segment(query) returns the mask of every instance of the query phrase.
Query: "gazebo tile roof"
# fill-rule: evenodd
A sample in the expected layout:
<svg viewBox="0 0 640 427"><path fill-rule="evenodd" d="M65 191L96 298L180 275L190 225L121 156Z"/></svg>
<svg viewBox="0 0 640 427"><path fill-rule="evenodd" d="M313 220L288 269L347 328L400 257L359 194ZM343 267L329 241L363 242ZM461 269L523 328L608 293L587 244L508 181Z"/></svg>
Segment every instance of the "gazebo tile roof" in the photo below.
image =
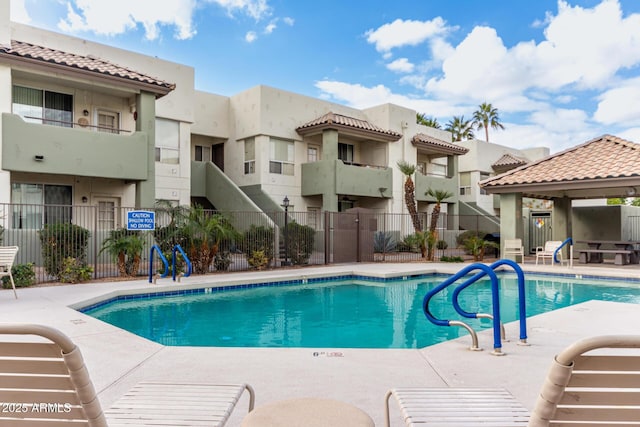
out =
<svg viewBox="0 0 640 427"><path fill-rule="evenodd" d="M374 125L367 121L339 114L333 112L329 112L317 118L298 127L296 131L301 134L311 130L331 127L333 125L344 128L349 128L360 131L376 133L395 140L399 139L402 135L401 134L391 130L387 130Z"/></svg>
<svg viewBox="0 0 640 427"><path fill-rule="evenodd" d="M612 135L604 135L572 148L566 150L485 180L479 184L483 187L491 187L543 183L550 183L571 182L604 178L615 178L636 177L640 176L640 145Z"/></svg>
<svg viewBox="0 0 640 427"><path fill-rule="evenodd" d="M501 169L514 167L523 165L527 164L527 160L516 156L510 153L506 153L500 157L497 161L492 164L493 169Z"/></svg>
<svg viewBox="0 0 640 427"><path fill-rule="evenodd" d="M465 154L469 151L469 149L440 139L423 133L418 133L413 137L411 141L414 146L421 147L425 147L436 148L442 151L460 155Z"/></svg>

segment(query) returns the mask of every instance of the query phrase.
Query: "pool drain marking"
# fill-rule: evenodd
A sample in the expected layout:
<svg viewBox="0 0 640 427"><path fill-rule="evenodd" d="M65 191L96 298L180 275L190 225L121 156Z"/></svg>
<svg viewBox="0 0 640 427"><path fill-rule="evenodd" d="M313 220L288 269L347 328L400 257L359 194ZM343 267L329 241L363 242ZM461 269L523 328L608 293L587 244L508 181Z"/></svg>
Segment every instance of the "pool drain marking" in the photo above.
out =
<svg viewBox="0 0 640 427"><path fill-rule="evenodd" d="M341 352L326 352L322 351L324 352L313 352L313 356L316 357L322 356L327 357L344 357L344 354Z"/></svg>

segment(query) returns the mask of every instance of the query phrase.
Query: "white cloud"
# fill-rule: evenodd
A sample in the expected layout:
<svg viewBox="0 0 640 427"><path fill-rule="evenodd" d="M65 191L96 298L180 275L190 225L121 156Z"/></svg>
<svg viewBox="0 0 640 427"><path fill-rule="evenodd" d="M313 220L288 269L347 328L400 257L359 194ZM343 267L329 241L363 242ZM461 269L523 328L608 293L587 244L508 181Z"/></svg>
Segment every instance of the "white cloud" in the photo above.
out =
<svg viewBox="0 0 640 427"><path fill-rule="evenodd" d="M636 78L627 81L617 87L604 92L599 97L599 102L593 118L599 122L608 125L614 124L632 126L640 126L640 113L638 107L640 104L640 78Z"/></svg>
<svg viewBox="0 0 640 427"><path fill-rule="evenodd" d="M385 24L374 30L370 29L365 34L369 43L375 44L377 52L387 52L394 48L405 46L414 46L423 42L428 39L445 35L450 29L446 26L446 22L439 16L430 21L422 21L397 19L391 23Z"/></svg>
<svg viewBox="0 0 640 427"><path fill-rule="evenodd" d="M245 41L249 43L253 43L258 37L255 31L250 31L245 34Z"/></svg>
<svg viewBox="0 0 640 427"><path fill-rule="evenodd" d="M161 26L175 27L174 37L178 39L188 39L194 36L196 32L193 26L193 16L198 0L163 0L160 7L157 0L72 0L67 2L67 15L59 21L58 26L62 31L71 32L91 31L103 35L114 35L123 33L140 25L145 29L145 39L152 40L159 38ZM231 16L242 12L258 21L270 16L271 10L266 0L205 0L206 2L220 6Z"/></svg>
<svg viewBox="0 0 640 427"><path fill-rule="evenodd" d="M404 73L410 73L414 71L415 65L409 62L407 58L399 58L388 64L385 66L390 70L395 72Z"/></svg>
<svg viewBox="0 0 640 427"><path fill-rule="evenodd" d="M293 26L295 22L295 20L293 18L289 17L285 17L284 16L283 21L286 25Z"/></svg>
<svg viewBox="0 0 640 427"><path fill-rule="evenodd" d="M68 32L87 31L92 31L98 34L109 35L120 34L141 24L145 31L145 37L150 40L156 39L159 35L159 26L175 26L175 37L179 39L189 39L195 34L192 24L192 15L196 0L176 0L164 1L160 8L155 0L111 0L107 2L99 0L75 0L75 5L71 2L67 2L67 16L59 21L58 26L61 30Z"/></svg>
<svg viewBox="0 0 640 427"><path fill-rule="evenodd" d="M10 0L10 17L11 21L27 24L31 23L31 19L26 9L25 4L25 0Z"/></svg>
<svg viewBox="0 0 640 427"><path fill-rule="evenodd" d="M567 109L550 107L533 112L530 117L530 121L534 124L540 127L553 132L577 132L589 127L588 121L589 117L585 111L577 109Z"/></svg>
<svg viewBox="0 0 640 427"><path fill-rule="evenodd" d="M265 28L264 31L265 34L271 34L277 27L275 21L271 21Z"/></svg>

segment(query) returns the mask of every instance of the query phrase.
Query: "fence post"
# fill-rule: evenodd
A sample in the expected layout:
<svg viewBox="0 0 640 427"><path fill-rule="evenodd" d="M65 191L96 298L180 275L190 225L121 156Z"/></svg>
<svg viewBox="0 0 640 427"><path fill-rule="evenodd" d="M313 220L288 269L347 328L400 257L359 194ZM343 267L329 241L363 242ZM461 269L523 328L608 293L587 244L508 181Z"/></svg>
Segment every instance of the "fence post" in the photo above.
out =
<svg viewBox="0 0 640 427"><path fill-rule="evenodd" d="M330 263L330 255L331 251L330 246L330 211L324 211L324 264L327 265Z"/></svg>
<svg viewBox="0 0 640 427"><path fill-rule="evenodd" d="M89 206L89 208L93 210L93 215L94 219L93 224L93 229L94 251L94 279L98 279L98 248L97 250L98 242L97 228L98 220L98 210L96 206Z"/></svg>

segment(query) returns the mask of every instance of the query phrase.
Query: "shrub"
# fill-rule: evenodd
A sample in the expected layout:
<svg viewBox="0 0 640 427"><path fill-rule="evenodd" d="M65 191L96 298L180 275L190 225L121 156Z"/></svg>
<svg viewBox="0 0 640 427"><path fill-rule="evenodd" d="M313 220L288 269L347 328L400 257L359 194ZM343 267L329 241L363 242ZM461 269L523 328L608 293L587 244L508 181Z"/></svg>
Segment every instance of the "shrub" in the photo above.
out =
<svg viewBox="0 0 640 427"><path fill-rule="evenodd" d="M444 256L440 258L441 263L442 262L464 262L464 260L462 257L458 256L450 256L452 257L446 256Z"/></svg>
<svg viewBox="0 0 640 427"><path fill-rule="evenodd" d="M13 277L15 286L18 287L26 287L31 286L35 284L35 278L34 263L28 263L26 264L19 264L13 265L11 272ZM11 288L11 282L9 276L2 277L2 284L3 288L7 289Z"/></svg>
<svg viewBox="0 0 640 427"><path fill-rule="evenodd" d="M438 240L436 244L436 248L440 250L444 250L448 248L448 243L444 240Z"/></svg>
<svg viewBox="0 0 640 427"><path fill-rule="evenodd" d="M2 244L3 240L4 227L1 224L0 226L0 244Z"/></svg>
<svg viewBox="0 0 640 427"><path fill-rule="evenodd" d="M108 238L103 241L102 248L100 252L107 251L117 263L120 276L136 276L138 272L141 260L141 256L145 243L140 231L132 230L122 229L111 230Z"/></svg>
<svg viewBox="0 0 640 427"><path fill-rule="evenodd" d="M78 283L90 280L93 272L93 268L85 263L71 257L67 257L62 261L61 270L59 274L59 281L63 283Z"/></svg>
<svg viewBox="0 0 640 427"><path fill-rule="evenodd" d="M253 257L255 252L262 252L263 256L267 259L267 265L270 264L274 256L274 229L271 227L251 225L250 229L244 232L240 247L242 252L248 257Z"/></svg>
<svg viewBox="0 0 640 427"><path fill-rule="evenodd" d="M57 279L60 279L60 275L63 268L63 264L67 258L72 258L76 260L81 264L86 264L88 241L91 233L86 229L78 225L66 223L58 223L56 224L47 224L38 233L41 243L44 267L46 272Z"/></svg>
<svg viewBox="0 0 640 427"><path fill-rule="evenodd" d="M422 240L419 235L418 236L416 233L405 236L402 242L398 244L398 249L402 248L403 251L420 252L420 243Z"/></svg>
<svg viewBox="0 0 640 427"><path fill-rule="evenodd" d="M374 252L379 253L383 253L392 252L396 251L397 243L393 236L390 232L383 232L379 231L374 234Z"/></svg>
<svg viewBox="0 0 640 427"><path fill-rule="evenodd" d="M465 241L472 237L476 237L477 238L485 236L487 233L482 231L468 230L456 236L456 243L458 247L463 246L465 245Z"/></svg>
<svg viewBox="0 0 640 427"><path fill-rule="evenodd" d="M218 251L214 258L214 266L217 271L227 271L229 268L232 261L231 256L229 251Z"/></svg>
<svg viewBox="0 0 640 427"><path fill-rule="evenodd" d="M252 268L258 270L262 270L268 266L270 262L270 260L262 250L257 250L252 252L250 256L247 259L247 261Z"/></svg>
<svg viewBox="0 0 640 427"><path fill-rule="evenodd" d="M292 222L287 225L287 257L292 264L297 265L301 265L308 264L309 259L314 247L315 231L312 227Z"/></svg>

